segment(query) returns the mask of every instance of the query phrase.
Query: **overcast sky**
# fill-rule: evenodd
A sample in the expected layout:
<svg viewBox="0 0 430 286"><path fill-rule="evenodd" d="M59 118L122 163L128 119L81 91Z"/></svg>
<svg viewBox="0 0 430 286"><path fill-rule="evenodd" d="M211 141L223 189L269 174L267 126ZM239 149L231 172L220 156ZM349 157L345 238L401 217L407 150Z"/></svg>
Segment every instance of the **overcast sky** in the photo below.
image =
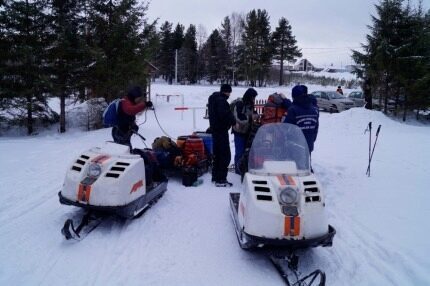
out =
<svg viewBox="0 0 430 286"><path fill-rule="evenodd" d="M365 36L368 31L366 25L371 23L370 14L375 14L374 4L380 2L376 0L248 0L184 0L180 1L174 0L152 0L149 6L148 19L153 20L159 17L159 23L166 21L173 22L175 26L179 22L187 28L190 24L198 25L203 24L209 36L213 29L219 28L224 17L234 12L247 14L251 9L264 9L269 13L272 31L277 27L279 18L284 17L290 22L293 32L305 58L318 67L324 67L332 64L339 67L348 64L352 64L350 49L359 47L365 40ZM428 9L430 5L430 0L424 0L424 6Z"/></svg>

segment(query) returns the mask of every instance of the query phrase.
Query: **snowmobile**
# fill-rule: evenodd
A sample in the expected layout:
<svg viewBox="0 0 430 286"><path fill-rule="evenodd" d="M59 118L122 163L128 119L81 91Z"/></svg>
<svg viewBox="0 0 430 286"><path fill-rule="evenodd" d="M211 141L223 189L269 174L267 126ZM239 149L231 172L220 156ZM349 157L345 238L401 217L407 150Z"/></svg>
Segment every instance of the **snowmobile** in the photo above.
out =
<svg viewBox="0 0 430 286"><path fill-rule="evenodd" d="M106 141L102 146L92 148L80 154L78 158L73 162L67 172L62 189L58 194L61 204L77 206L88 211L77 228L75 228L71 219L66 220L62 232L66 239L73 238L77 239L81 238L80 231L94 220L93 227L97 226L104 216L115 215L128 219L140 216L145 210L159 199L167 189L167 178L162 175L156 178L147 170L140 149L133 149L130 153L130 147Z"/></svg>
<svg viewBox="0 0 430 286"><path fill-rule="evenodd" d="M258 249L263 250L270 254L279 253L286 253L291 254L297 249L321 246L326 247L332 245L333 238L336 232L334 228L328 224L325 209L326 205L323 190L315 175L311 172L310 155L305 137L299 127L285 123L272 123L263 125L258 129L248 154L248 171L244 174L240 193L230 193L230 202L231 212L239 244L242 249L254 250Z"/></svg>

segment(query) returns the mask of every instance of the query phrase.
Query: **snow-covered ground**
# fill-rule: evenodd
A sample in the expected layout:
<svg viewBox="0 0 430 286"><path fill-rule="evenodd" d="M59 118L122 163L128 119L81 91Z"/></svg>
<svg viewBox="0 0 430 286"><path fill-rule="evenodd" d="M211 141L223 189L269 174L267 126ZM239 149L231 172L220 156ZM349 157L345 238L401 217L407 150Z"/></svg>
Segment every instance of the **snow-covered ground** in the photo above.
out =
<svg viewBox="0 0 430 286"><path fill-rule="evenodd" d="M229 174L229 178L235 185L233 189L214 188L207 173L203 178L205 183L197 187L183 188L179 179L170 179L167 192L162 199L141 218L127 221L116 220L103 223L84 240L77 243L63 240L60 230L66 218L82 213L77 208L59 205L57 193L61 188L66 170L80 152L111 138L109 128L91 132L70 131L65 134L47 133L32 137L0 137L0 285L282 285L282 280L268 260L261 256L243 251L238 245L229 212L228 193L239 186L240 182L238 175ZM313 167L325 189L330 224L337 229L333 247L300 251L301 261L298 269L304 273L320 268L327 273L327 285L430 285L430 244L429 240L430 194L427 180L430 174L430 127L404 124L391 120L379 112L362 109L354 109L338 114L320 113L320 130L313 155ZM165 132L174 137L192 133L192 111L179 112L172 109L181 104L181 97L172 96L167 103L165 97L153 98L158 119ZM174 86L155 84L153 88L154 94L182 94L186 106L203 107L206 103L208 95L217 90L217 86ZM373 121L374 131L380 123L382 128L373 159L370 178L365 175L368 158L368 133L363 133L369 121ZM149 143L162 134L152 111L147 111L145 123L139 128ZM256 88L261 99L276 91L291 95L289 88ZM204 110L197 110L197 129L206 130L209 121L202 119ZM241 96L247 88L233 88L232 99ZM138 137L131 142L137 146L144 146ZM139 117L139 124L145 122L144 114ZM309 91L323 88L314 86Z"/></svg>

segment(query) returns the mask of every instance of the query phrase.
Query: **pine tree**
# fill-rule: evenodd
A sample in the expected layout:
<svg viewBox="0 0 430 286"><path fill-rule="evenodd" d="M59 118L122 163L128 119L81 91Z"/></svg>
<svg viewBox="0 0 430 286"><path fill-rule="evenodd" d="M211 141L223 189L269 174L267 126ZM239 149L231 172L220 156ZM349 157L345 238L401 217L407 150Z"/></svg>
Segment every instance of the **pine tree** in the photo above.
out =
<svg viewBox="0 0 430 286"><path fill-rule="evenodd" d="M180 71L179 73L181 77L187 80L191 83L196 83L197 79L197 59L198 55L197 52L196 29L195 25L190 25L185 34L184 39L180 53L178 63Z"/></svg>
<svg viewBox="0 0 430 286"><path fill-rule="evenodd" d="M220 67L224 66L226 62L226 49L225 44L223 40L220 35L219 31L216 28L209 37L203 48L204 52L204 56L206 69L206 75L208 80L211 84L217 80L221 79L222 75L221 69Z"/></svg>
<svg viewBox="0 0 430 286"><path fill-rule="evenodd" d="M147 6L145 3L139 4L137 0L126 0L116 1L110 0L106 2L98 1L90 2L89 18L91 39L91 51L93 55L93 60L89 70L90 86L93 96L104 97L110 100L121 95L129 84L138 84L146 87L146 71L145 46L143 36L143 31L147 24L145 17Z"/></svg>
<svg viewBox="0 0 430 286"><path fill-rule="evenodd" d="M257 9L259 10L253 10L247 14L244 28L244 32L242 37L243 41L243 56L242 61L243 68L250 83L253 86L257 85L262 87L265 77L267 76L271 63L270 27L269 18L268 13L264 10Z"/></svg>
<svg viewBox="0 0 430 286"><path fill-rule="evenodd" d="M80 88L79 83L80 77L84 75L86 70L85 63L83 59L85 51L85 44L83 36L79 33L84 22L80 14L82 8L78 0L52 0L50 10L51 32L51 41L49 52L49 57L51 77L51 92L60 99L60 132L66 132L65 109L65 98Z"/></svg>
<svg viewBox="0 0 430 286"><path fill-rule="evenodd" d="M295 38L292 34L292 29L290 23L284 18L279 19L279 25L273 33L271 38L274 58L280 62L280 66L279 85L283 86L284 64L285 59L287 62L294 61L298 57L302 56L300 49L297 47Z"/></svg>
<svg viewBox="0 0 430 286"><path fill-rule="evenodd" d="M165 79L171 84L173 79L174 57L174 51L172 42L173 42L172 28L172 24L167 21L162 24L160 31L160 46L159 65L161 73Z"/></svg>
<svg viewBox="0 0 430 286"><path fill-rule="evenodd" d="M363 69L358 71L359 76L371 82L373 93L379 95L379 105L384 105L384 113L388 112L388 101L391 99L395 101L395 108L394 112L396 116L398 107L401 101L403 108L403 120L406 120L407 111L420 108L428 105L428 95L426 91L430 87L428 73L430 62L428 32L428 22L421 8L413 9L409 4L403 7L403 0L385 0L376 6L377 16L372 16L372 24L369 28L371 32L367 37L367 43L363 45L364 53L353 51L353 59L358 63L363 65Z"/></svg>
<svg viewBox="0 0 430 286"><path fill-rule="evenodd" d="M34 117L33 115L44 111L47 107L46 93L49 85L49 76L47 68L47 54L45 50L49 43L48 17L46 13L46 1L38 0L28 0L16 1L3 1L0 11L1 42L0 49L0 58L2 75L0 79L0 90L1 98L13 98L13 101L9 100L9 104L15 104L10 108L20 108L25 105L26 113L22 115L26 120L27 133L30 135L34 132Z"/></svg>

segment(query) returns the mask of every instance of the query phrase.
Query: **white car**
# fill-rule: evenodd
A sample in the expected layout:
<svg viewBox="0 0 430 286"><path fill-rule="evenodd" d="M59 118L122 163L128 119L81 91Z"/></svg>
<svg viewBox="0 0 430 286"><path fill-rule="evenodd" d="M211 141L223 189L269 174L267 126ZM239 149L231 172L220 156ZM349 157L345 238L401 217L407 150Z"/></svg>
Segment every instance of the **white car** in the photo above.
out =
<svg viewBox="0 0 430 286"><path fill-rule="evenodd" d="M354 107L354 102L343 95L338 93L334 91L315 91L311 93L316 99L319 108L331 112L329 113L335 112L339 112L350 109L350 108Z"/></svg>
<svg viewBox="0 0 430 286"><path fill-rule="evenodd" d="M349 92L348 98L354 102L354 106L357 107L361 107L365 106L366 102L364 97L364 93L360 91L354 91L350 93Z"/></svg>

